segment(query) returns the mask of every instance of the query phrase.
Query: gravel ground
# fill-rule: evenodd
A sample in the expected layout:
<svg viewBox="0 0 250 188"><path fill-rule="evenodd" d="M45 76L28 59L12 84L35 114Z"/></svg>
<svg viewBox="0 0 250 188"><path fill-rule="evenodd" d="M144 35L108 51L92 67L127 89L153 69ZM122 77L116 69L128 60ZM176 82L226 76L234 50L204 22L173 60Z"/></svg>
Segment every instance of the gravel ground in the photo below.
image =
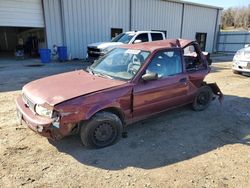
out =
<svg viewBox="0 0 250 188"><path fill-rule="evenodd" d="M15 99L21 93L20 89L25 83L44 76L81 68L86 64L78 63L55 63L39 67L31 67L27 65L39 64L34 61L10 62L0 63L0 187L18 187L22 186L29 187L151 187L239 187L250 187L250 77L232 74L230 62L219 62L212 65L212 73L205 79L210 82L217 82L225 96L222 106L217 100L213 101L209 108L202 112L193 112L188 106L167 112L132 125L128 129L128 136L113 146L96 150L89 150L83 147L78 136L71 136L56 142L52 142L36 134L23 125L18 125L16 120L15 105Z"/></svg>

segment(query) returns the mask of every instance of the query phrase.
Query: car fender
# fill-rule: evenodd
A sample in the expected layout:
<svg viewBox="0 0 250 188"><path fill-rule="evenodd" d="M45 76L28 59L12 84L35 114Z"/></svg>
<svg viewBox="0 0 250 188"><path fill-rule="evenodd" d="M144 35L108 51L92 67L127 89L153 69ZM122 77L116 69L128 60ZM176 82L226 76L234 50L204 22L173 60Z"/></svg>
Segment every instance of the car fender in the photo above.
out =
<svg viewBox="0 0 250 188"><path fill-rule="evenodd" d="M224 96L217 84L218 83L205 83L204 81L204 84L210 87L214 95L218 96L218 99L220 103L222 103L224 99Z"/></svg>
<svg viewBox="0 0 250 188"><path fill-rule="evenodd" d="M88 109L84 115L83 120L89 120L92 116L101 111L112 111L109 109L113 109L118 112L123 116L124 116L124 113L119 103L118 102L114 102L110 103L108 101L104 103L99 103Z"/></svg>

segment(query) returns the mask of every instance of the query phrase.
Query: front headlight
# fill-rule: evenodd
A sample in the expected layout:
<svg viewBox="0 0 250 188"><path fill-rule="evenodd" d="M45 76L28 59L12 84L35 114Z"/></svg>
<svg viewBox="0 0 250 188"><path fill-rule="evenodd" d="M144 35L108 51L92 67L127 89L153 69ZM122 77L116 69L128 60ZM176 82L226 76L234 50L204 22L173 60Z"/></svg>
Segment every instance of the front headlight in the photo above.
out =
<svg viewBox="0 0 250 188"><path fill-rule="evenodd" d="M240 58L244 57L244 51L242 50L238 50L240 51L237 51L233 59L236 60Z"/></svg>
<svg viewBox="0 0 250 188"><path fill-rule="evenodd" d="M53 110L48 109L42 106L37 104L35 107L35 111L38 115L43 116L50 117L51 118L53 114Z"/></svg>

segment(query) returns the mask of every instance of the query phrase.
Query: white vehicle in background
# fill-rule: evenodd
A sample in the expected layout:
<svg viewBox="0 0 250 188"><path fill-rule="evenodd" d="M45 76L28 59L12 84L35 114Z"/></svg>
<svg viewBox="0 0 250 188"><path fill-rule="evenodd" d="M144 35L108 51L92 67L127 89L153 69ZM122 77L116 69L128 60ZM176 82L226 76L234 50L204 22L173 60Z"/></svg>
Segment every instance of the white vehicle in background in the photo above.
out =
<svg viewBox="0 0 250 188"><path fill-rule="evenodd" d="M245 48L238 50L234 56L233 61L232 69L235 74L239 74L240 73L248 75L250 75L250 44L246 45L245 44Z"/></svg>
<svg viewBox="0 0 250 188"><path fill-rule="evenodd" d="M89 61L93 61L97 59L101 56L105 55L106 53L110 51L117 46L124 44L134 44L144 42L148 42L160 40L165 40L166 38L164 33L159 31L128 31L130 32L126 32L122 33L115 37L109 42L101 42L89 44L87 48L87 58Z"/></svg>

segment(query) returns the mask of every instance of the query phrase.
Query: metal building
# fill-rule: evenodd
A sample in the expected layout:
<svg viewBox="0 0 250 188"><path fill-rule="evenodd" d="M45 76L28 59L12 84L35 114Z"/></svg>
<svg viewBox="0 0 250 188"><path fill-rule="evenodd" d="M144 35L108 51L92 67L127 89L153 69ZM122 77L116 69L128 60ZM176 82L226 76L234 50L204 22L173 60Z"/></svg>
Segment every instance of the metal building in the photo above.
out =
<svg viewBox="0 0 250 188"><path fill-rule="evenodd" d="M95 42L111 40L111 32L135 30L157 30L164 31L168 38L182 38L197 39L204 50L211 52L215 49L216 36L219 29L221 10L223 8L175 0L0 0L0 26L17 27L24 27L45 28L45 38L44 45L51 49L53 45L64 45L68 47L68 54L73 58L83 58L86 56L87 44ZM27 9L22 9L24 5Z"/></svg>

